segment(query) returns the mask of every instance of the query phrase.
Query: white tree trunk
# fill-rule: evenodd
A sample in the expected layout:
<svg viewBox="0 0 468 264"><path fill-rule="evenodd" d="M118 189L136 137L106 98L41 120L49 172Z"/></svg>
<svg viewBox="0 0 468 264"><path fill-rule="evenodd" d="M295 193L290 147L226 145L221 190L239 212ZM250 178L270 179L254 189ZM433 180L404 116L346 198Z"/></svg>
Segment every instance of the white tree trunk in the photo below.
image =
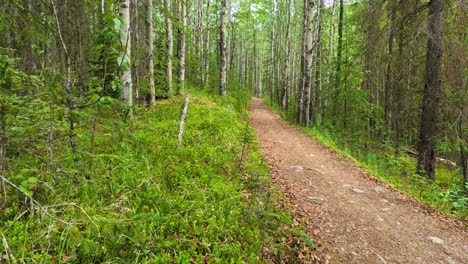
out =
<svg viewBox="0 0 468 264"><path fill-rule="evenodd" d="M145 21L147 29L147 40L146 38L148 48L147 52L148 64L148 82L150 97L150 106L156 106L155 95L154 72L154 62L153 58L154 48L154 39L153 4L153 0L147 0L146 11L146 21Z"/></svg>
<svg viewBox="0 0 468 264"><path fill-rule="evenodd" d="M121 34L121 39L122 47L121 56L124 66L124 71L120 79L122 86L122 98L125 103L129 106L133 106L132 74L131 76L131 49L130 26L130 0L122 0L120 3L120 14L123 22Z"/></svg>
<svg viewBox="0 0 468 264"><path fill-rule="evenodd" d="M209 70L210 62L209 57L210 59L210 53L208 52L210 48L210 20L211 22L210 15L210 0L207 1L206 11L207 17L206 28L206 32L205 49L206 53L203 59L204 59L204 68L205 66L204 73L203 82L206 88L207 86L208 88L209 76Z"/></svg>
<svg viewBox="0 0 468 264"><path fill-rule="evenodd" d="M229 0L221 0L221 4L220 25L220 95L224 97L226 96L226 68L227 64L226 62L227 58L226 53L226 23L227 1Z"/></svg>
<svg viewBox="0 0 468 264"><path fill-rule="evenodd" d="M173 55L173 30L171 17L172 11L172 7L171 0L165 0L167 14L166 17L166 22L167 44L168 57L167 62L167 72L168 90L168 94L172 96L173 90L173 63L172 59Z"/></svg>
<svg viewBox="0 0 468 264"><path fill-rule="evenodd" d="M312 22L313 4L312 0L304 0L304 7L305 11L304 14L305 24L304 33L304 61L303 84L303 91L304 95L303 99L304 103L303 114L304 119L303 122L308 126L310 119L311 106L313 109L313 105L311 105L311 99L312 71L313 41Z"/></svg>

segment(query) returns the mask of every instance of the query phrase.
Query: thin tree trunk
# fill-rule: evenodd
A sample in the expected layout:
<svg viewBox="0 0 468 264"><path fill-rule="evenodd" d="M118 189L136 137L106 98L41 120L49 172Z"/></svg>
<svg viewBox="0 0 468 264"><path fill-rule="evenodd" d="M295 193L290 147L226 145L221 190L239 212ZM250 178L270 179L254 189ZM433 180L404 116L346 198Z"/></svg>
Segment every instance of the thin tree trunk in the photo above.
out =
<svg viewBox="0 0 468 264"><path fill-rule="evenodd" d="M339 9L338 32L338 38L337 59L337 63L335 77L335 93L333 110L334 109L333 113L334 117L335 117L334 122L336 125L336 121L338 113L337 113L339 97L340 97L341 81L342 58L343 42L343 26L344 6L344 2L343 0L339 0Z"/></svg>
<svg viewBox="0 0 468 264"><path fill-rule="evenodd" d="M286 37L286 42L285 61L285 65L283 83L282 85L281 104L282 109L286 109L287 111L287 103L289 99L288 96L289 86L289 82L290 74L289 76L290 68L290 61L291 39L291 35L290 31L291 25L291 0L287 0L287 16Z"/></svg>
<svg viewBox="0 0 468 264"><path fill-rule="evenodd" d="M139 49L140 45L139 26L139 15L138 0L131 0L131 12L132 16L131 23L132 46L133 49L132 54L138 54ZM140 65L134 63L132 66L133 91L135 103L138 105L140 96L139 94L140 78Z"/></svg>
<svg viewBox="0 0 468 264"><path fill-rule="evenodd" d="M392 7L393 1L388 1L389 25L388 32L389 30L389 36L387 48L387 66L386 73L385 90L384 95L385 93L384 106L384 121L386 125L390 128L392 121L392 95L393 91L392 69L393 44L394 36L394 28L393 30L395 15L395 8L393 5Z"/></svg>
<svg viewBox="0 0 468 264"><path fill-rule="evenodd" d="M310 113L314 111L314 106L311 102L312 73L312 65L313 39L312 24L313 2L312 0L305 0L304 5L305 12L304 15L305 22L304 35L304 61L303 84L303 99L304 103L303 112L303 121L304 125L308 126L312 120L310 118Z"/></svg>
<svg viewBox="0 0 468 264"><path fill-rule="evenodd" d="M444 20L445 0L431 0L429 4L429 18L428 37L426 61L425 80L419 141L418 152L418 160L417 169L418 173L424 173L430 180L435 180L435 165L436 155L435 151L439 108L439 101L441 93L440 87L441 83L442 56L443 50Z"/></svg>
<svg viewBox="0 0 468 264"><path fill-rule="evenodd" d="M167 12L166 17L166 23L167 45L167 51L168 55L167 62L167 75L168 93L170 97L173 93L173 59L172 61L173 53L173 37L172 16L172 5L171 0L165 0L166 12Z"/></svg>
<svg viewBox="0 0 468 264"><path fill-rule="evenodd" d="M227 60L226 51L226 23L227 1L229 0L221 0L221 4L220 25L220 44L219 42L220 48L220 95L224 97L226 96L226 65L227 67L226 58Z"/></svg>
<svg viewBox="0 0 468 264"><path fill-rule="evenodd" d="M274 14L275 4L274 0L271 0L271 10L270 23L271 27L270 38L270 54L269 67L269 72L268 77L269 81L268 83L270 91L270 97L271 103L274 103L274 91L275 93L274 84L275 75L274 64L274 33L275 35Z"/></svg>
<svg viewBox="0 0 468 264"><path fill-rule="evenodd" d="M316 56L315 66L316 64L315 73L315 80L316 86L315 84L314 104L317 109L323 108L318 105L321 103L320 97L321 98L322 83L321 76L321 71L322 57L321 59L322 39L321 37L322 33L322 26L323 14L324 0L319 0L318 11L317 39ZM311 117L315 120L316 118L315 116Z"/></svg>
<svg viewBox="0 0 468 264"><path fill-rule="evenodd" d="M146 18L145 23L146 21L147 38L146 38L148 50L147 49L148 67L148 84L150 96L149 101L151 106L156 106L155 92L154 73L154 61L153 57L154 51L154 32L153 9L153 0L147 0L146 13Z"/></svg>
<svg viewBox="0 0 468 264"><path fill-rule="evenodd" d="M178 57L179 63L178 78L180 85L180 90L183 91L185 90L185 75L186 67L185 62L186 54L186 38L185 34L186 24L187 19L186 18L186 5L185 0L179 0L178 12L179 14L179 20L180 24L178 28Z"/></svg>
<svg viewBox="0 0 468 264"><path fill-rule="evenodd" d="M210 0L207 1L206 10L207 17L206 28L205 51L210 51L210 26L211 22L210 15ZM210 54L211 53L207 52L206 53L203 59L204 63L204 73L203 82L206 88L207 87L209 86L209 80L210 60Z"/></svg>

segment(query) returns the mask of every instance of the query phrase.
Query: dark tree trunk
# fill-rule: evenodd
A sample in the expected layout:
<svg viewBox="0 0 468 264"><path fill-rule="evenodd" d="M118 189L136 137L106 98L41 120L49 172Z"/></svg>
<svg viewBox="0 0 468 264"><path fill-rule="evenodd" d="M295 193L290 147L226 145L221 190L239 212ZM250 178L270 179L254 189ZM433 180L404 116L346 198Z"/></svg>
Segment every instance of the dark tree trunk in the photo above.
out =
<svg viewBox="0 0 468 264"><path fill-rule="evenodd" d="M342 63L343 41L343 28L344 6L344 0L340 0L339 3L339 10L338 33L338 39L337 58L337 62L335 80L335 88L334 86L335 91L334 106L333 106L335 119L333 123L336 124L336 120L338 105L339 98L340 94L341 74Z"/></svg>
<svg viewBox="0 0 468 264"><path fill-rule="evenodd" d="M429 4L429 15L428 38L426 60L425 81L420 129L420 133L418 151L419 151L418 158L417 169L418 173L423 173L431 180L435 180L435 164L436 156L435 152L436 142L439 107L439 101L441 93L441 78L442 60L443 46L444 24L444 16L445 0L431 0Z"/></svg>

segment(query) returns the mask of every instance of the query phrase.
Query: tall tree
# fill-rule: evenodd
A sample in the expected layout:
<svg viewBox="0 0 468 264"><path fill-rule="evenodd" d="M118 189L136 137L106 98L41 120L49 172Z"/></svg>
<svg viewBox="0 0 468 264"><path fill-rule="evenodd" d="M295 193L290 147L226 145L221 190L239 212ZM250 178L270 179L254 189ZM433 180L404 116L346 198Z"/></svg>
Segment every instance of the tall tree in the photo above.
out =
<svg viewBox="0 0 468 264"><path fill-rule="evenodd" d="M338 39L337 56L337 60L335 76L335 88L334 86L335 92L334 104L333 109L334 109L333 113L336 117L337 113L338 105L338 101L340 96L341 82L342 59L343 49L343 28L344 6L344 0L339 0L339 8L338 31Z"/></svg>
<svg viewBox="0 0 468 264"><path fill-rule="evenodd" d="M303 110L303 122L306 126L309 125L312 120L310 118L310 113L314 111L314 106L311 100L312 75L313 37L312 23L313 7L313 0L304 0L304 21L305 28L303 29L304 47L303 53L304 61L304 68L302 73L303 85L302 92L303 90L303 101L304 105Z"/></svg>
<svg viewBox="0 0 468 264"><path fill-rule="evenodd" d="M282 85L281 98L281 106L283 109L287 109L287 103L289 99L288 97L289 89L290 68L290 64L291 42L291 32L290 34L291 28L291 0L286 0L287 10L287 14L286 37L286 41L285 60L284 73Z"/></svg>
<svg viewBox="0 0 468 264"><path fill-rule="evenodd" d="M224 97L226 96L226 80L227 74L226 69L227 71L226 39L226 23L227 1L229 0L221 0L220 26L220 39L219 43L220 55L220 95Z"/></svg>
<svg viewBox="0 0 468 264"><path fill-rule="evenodd" d="M165 0L166 16L166 24L167 46L167 52L168 56L167 61L167 76L168 94L172 96L173 90L173 45L174 47L173 40L173 36L172 15L172 5L171 0Z"/></svg>
<svg viewBox="0 0 468 264"><path fill-rule="evenodd" d="M130 67L131 63L131 48L130 27L130 0L122 0L120 3L120 14L123 23L121 31L121 41L122 49L121 53L122 63L121 67L124 69L120 79L122 86L122 98L125 103L129 106L133 106L132 76Z"/></svg>
<svg viewBox="0 0 468 264"><path fill-rule="evenodd" d="M149 101L151 106L156 106L155 94L154 71L154 61L153 57L154 51L154 39L153 4L153 0L147 0L146 7L146 15L145 20L147 35L146 39L148 50L147 48L148 68L148 84L150 100Z"/></svg>
<svg viewBox="0 0 468 264"><path fill-rule="evenodd" d="M185 33L187 20L186 13L186 5L185 0L179 0L178 7L179 26L178 29L178 58L179 62L178 77L181 92L185 89L185 85L186 57L186 38Z"/></svg>
<svg viewBox="0 0 468 264"><path fill-rule="evenodd" d="M424 174L431 180L435 180L435 167L436 155L435 151L439 109L439 101L441 93L441 81L442 59L444 31L444 18L445 0L431 0L429 3L429 21L427 37L426 63L424 89L422 111L420 127L420 134L419 138L417 171Z"/></svg>

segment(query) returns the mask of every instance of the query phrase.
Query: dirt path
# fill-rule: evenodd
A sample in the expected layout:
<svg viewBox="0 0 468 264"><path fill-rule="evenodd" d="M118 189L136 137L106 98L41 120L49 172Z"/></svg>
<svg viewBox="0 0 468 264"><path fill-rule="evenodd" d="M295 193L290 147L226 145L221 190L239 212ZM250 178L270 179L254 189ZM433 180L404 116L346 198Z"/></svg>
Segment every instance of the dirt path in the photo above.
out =
<svg viewBox="0 0 468 264"><path fill-rule="evenodd" d="M296 208L296 212L305 218L307 227L313 238L321 242L326 251L322 254L330 255L330 263L468 263L468 235L466 231L439 217L430 214L414 200L389 188L368 176L350 162L341 159L294 127L278 117L261 99L254 98L251 108L251 118L266 159L272 166L272 176L290 201ZM428 237L435 237L432 242Z"/></svg>

